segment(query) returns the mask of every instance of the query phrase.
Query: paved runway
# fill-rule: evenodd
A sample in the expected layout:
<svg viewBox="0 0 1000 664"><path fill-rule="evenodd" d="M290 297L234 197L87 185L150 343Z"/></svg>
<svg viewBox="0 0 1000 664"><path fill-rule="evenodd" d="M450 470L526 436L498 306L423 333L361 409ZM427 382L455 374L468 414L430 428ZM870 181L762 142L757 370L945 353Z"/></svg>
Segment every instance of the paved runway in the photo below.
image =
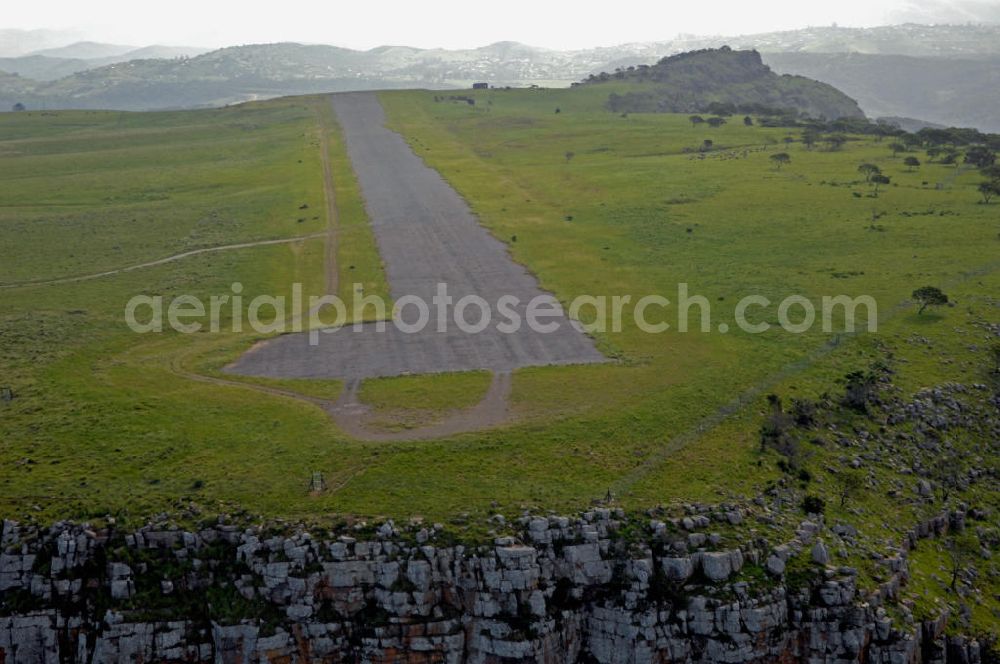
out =
<svg viewBox="0 0 1000 664"><path fill-rule="evenodd" d="M431 322L419 333L405 333L389 323L383 333L366 323L359 332L350 327L320 336L318 345L310 345L308 333L283 335L258 345L226 369L235 374L288 378L338 378L349 379L483 369L505 372L524 366L604 362L605 358L595 349L591 339L581 332L565 317L543 319L558 324L557 332L537 332L524 323L512 334L496 330L496 324L510 318L499 314L497 303L502 296L516 296L521 304L510 308L524 318L528 301L545 294L530 273L511 259L504 244L485 231L459 194L413 152L401 136L384 127L384 111L374 93L342 93L331 97L364 198L394 299L414 294L431 305ZM439 283L445 283L455 302L465 295L479 295L491 304L493 320L480 334L463 333L452 321L444 332L438 332L436 314L431 301ZM402 315L408 323L417 319L417 309L408 306ZM478 307L467 308L466 320L479 320Z"/></svg>

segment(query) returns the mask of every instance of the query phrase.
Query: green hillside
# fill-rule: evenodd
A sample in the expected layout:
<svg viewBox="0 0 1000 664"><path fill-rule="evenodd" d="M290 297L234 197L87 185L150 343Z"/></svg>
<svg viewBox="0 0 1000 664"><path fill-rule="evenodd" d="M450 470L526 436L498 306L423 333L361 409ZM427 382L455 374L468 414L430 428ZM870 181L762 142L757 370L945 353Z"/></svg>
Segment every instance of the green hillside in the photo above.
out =
<svg viewBox="0 0 1000 664"><path fill-rule="evenodd" d="M755 51L736 51L724 46L719 49L706 49L667 57L650 66L641 65L592 76L585 81L585 85L600 85L613 81L639 84L642 88L622 94L612 93L609 97L608 107L615 112L660 112L679 113L704 112L714 104L729 106L747 112L769 109L794 112L807 117L834 119L865 117L856 102L829 85L799 76L779 76L762 62L760 54Z"/></svg>

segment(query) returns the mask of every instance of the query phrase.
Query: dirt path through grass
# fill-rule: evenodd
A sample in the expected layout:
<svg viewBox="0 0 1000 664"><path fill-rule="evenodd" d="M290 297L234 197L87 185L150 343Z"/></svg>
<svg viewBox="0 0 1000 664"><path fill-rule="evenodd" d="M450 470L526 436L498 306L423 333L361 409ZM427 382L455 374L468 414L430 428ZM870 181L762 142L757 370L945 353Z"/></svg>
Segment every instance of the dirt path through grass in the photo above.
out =
<svg viewBox="0 0 1000 664"><path fill-rule="evenodd" d="M170 363L170 369L174 374L195 381L219 386L248 389L273 396L293 399L311 404L325 411L341 430L357 440L379 442L425 440L441 438L500 425L509 420L509 397L512 380L511 373L493 372L490 386L482 400L474 406L452 414L441 421L407 430L395 432L381 431L371 426L373 410L358 399L359 380L350 381L337 401L307 395L291 390L193 373L183 367L184 356L175 356Z"/></svg>
<svg viewBox="0 0 1000 664"><path fill-rule="evenodd" d="M41 281L31 281L6 284L0 284L0 289L8 289L77 283L162 265L194 256L209 253L273 245L289 244L327 236L327 233L316 233L310 235L268 240L264 240L204 248L184 252L156 260L92 274Z"/></svg>
<svg viewBox="0 0 1000 664"><path fill-rule="evenodd" d="M324 266L326 274L326 293L332 295L337 295L339 286L338 267L336 258L337 246L338 215L330 155L329 127L320 115L319 122L321 161L323 173L323 187L327 220L326 243Z"/></svg>
<svg viewBox="0 0 1000 664"><path fill-rule="evenodd" d="M353 437L365 440L395 441L443 438L461 433L492 427L505 423L509 417L509 396L512 382L510 372L493 372L490 386L482 400L474 406L455 413L441 421L408 430L393 432L375 431L371 426L371 408L360 402L358 398L359 380L350 381L339 400L325 409L335 420L340 428Z"/></svg>

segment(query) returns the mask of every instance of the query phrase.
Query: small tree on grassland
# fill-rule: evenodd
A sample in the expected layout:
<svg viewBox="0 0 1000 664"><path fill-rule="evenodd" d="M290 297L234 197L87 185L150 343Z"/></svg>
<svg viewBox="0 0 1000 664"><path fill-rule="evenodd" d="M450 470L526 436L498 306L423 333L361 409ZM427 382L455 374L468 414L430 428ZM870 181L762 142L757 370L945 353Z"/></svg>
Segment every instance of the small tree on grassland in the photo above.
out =
<svg viewBox="0 0 1000 664"><path fill-rule="evenodd" d="M826 142L829 150L834 151L839 150L847 141L847 137L841 134L832 134L824 138L824 142Z"/></svg>
<svg viewBox="0 0 1000 664"><path fill-rule="evenodd" d="M978 538L971 532L950 534L947 541L947 548L951 565L951 573L950 588L954 591L961 574L979 552L979 545Z"/></svg>
<svg viewBox="0 0 1000 664"><path fill-rule="evenodd" d="M907 148L903 143L899 142L890 143L888 147L892 150L894 159L897 156L899 152L905 152Z"/></svg>
<svg viewBox="0 0 1000 664"><path fill-rule="evenodd" d="M980 169L988 167L994 164L996 160L996 155L990 148L983 146L974 146L967 150L965 156L964 161L975 166Z"/></svg>
<svg viewBox="0 0 1000 664"><path fill-rule="evenodd" d="M806 148L810 149L814 146L818 139L818 132L814 129L805 129L802 134L802 141Z"/></svg>
<svg viewBox="0 0 1000 664"><path fill-rule="evenodd" d="M704 118L699 115L691 115L688 119L694 127L705 122Z"/></svg>
<svg viewBox="0 0 1000 664"><path fill-rule="evenodd" d="M860 473L853 470L842 472L837 478L838 492L840 500L840 506L844 507L849 499L856 497L860 492L864 485L864 480Z"/></svg>
<svg viewBox="0 0 1000 664"><path fill-rule="evenodd" d="M710 117L707 121L710 127L716 128L721 126L726 123L725 118L719 117Z"/></svg>
<svg viewBox="0 0 1000 664"><path fill-rule="evenodd" d="M869 163L863 163L857 168L858 172L865 176L866 182L871 182L873 176L881 174L881 169L877 165Z"/></svg>
<svg viewBox="0 0 1000 664"><path fill-rule="evenodd" d="M857 370L849 373L845 376L845 390L842 405L857 411L867 413L869 408L869 404L873 402L877 396L878 386L878 377L874 372Z"/></svg>
<svg viewBox="0 0 1000 664"><path fill-rule="evenodd" d="M763 422L760 430L761 452L769 448L774 449L780 454L785 456L791 466L797 466L799 448L796 440L790 433L792 422L791 418L783 410L781 398L774 394L769 394L767 398L768 404L768 413Z"/></svg>
<svg viewBox="0 0 1000 664"><path fill-rule="evenodd" d="M775 165L778 170L781 170L782 166L791 163L791 158L788 153L780 152L782 153L777 153L770 156L770 159Z"/></svg>
<svg viewBox="0 0 1000 664"><path fill-rule="evenodd" d="M904 159L904 163L907 167L908 172L912 172L915 168L919 167L921 163L917 157L913 156L909 156Z"/></svg>
<svg viewBox="0 0 1000 664"><path fill-rule="evenodd" d="M993 364L993 373L1000 374L1000 342L994 342L990 348L990 354Z"/></svg>
<svg viewBox="0 0 1000 664"><path fill-rule="evenodd" d="M977 188L983 199L983 204L989 204L991 200L994 196L1000 195L1000 181L992 180L994 181L985 181L979 184Z"/></svg>
<svg viewBox="0 0 1000 664"><path fill-rule="evenodd" d="M944 305L948 303L948 296L938 288L933 286L924 286L913 291L912 295L913 299L921 305L918 310L918 314L922 314L927 307L932 306Z"/></svg>
<svg viewBox="0 0 1000 664"><path fill-rule="evenodd" d="M887 176L880 173L871 176L869 181L874 185L874 194L877 198L881 186L891 184L891 178Z"/></svg>

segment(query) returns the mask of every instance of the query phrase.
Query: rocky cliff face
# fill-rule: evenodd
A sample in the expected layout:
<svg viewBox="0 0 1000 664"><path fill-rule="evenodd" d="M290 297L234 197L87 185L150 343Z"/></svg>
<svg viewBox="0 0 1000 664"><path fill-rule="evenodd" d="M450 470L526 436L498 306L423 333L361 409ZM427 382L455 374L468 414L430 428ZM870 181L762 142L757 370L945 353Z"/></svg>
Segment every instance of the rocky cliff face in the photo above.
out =
<svg viewBox="0 0 1000 664"><path fill-rule="evenodd" d="M446 545L439 527L401 532L389 521L363 538L318 538L306 533L269 536L257 529L220 524L194 532L148 527L129 535L63 523L42 532L4 521L0 562L0 663L166 661L267 662L799 662L979 662L978 645L942 637L946 616L931 623L895 624L886 608L908 576L904 553L916 538L943 533L963 520L962 514L943 514L915 528L896 556L885 559L889 579L873 592L859 592L853 568L831 566L822 538L832 536L819 520L803 522L792 540L769 551L754 543L731 549L714 547L707 530L715 521L738 522L745 514L737 509L702 512L668 522L651 521L640 542L622 540L622 512L599 508L575 518L525 516L516 527L517 537L500 537L490 546ZM812 575L793 579L785 563L798 554L811 558Z"/></svg>
<svg viewBox="0 0 1000 664"><path fill-rule="evenodd" d="M865 405L868 425L849 432L828 419L826 431L844 469L882 464L899 472L875 488L921 508L912 514L933 514L908 530L890 529L873 538L842 522L827 523L818 514L801 521L802 495L784 478L748 503L657 507L639 516L603 506L572 517L525 513L512 524L499 514L492 518L493 540L488 544L463 545L441 525L358 524L334 534L291 527L234 525L226 516L200 529L183 530L162 515L135 533L63 522L46 528L4 520L0 534L0 664L47 662L401 662L766 663L985 664L996 661L991 645L944 635L948 614L918 621L901 590L909 580L908 556L920 540L948 535L953 545L964 536L979 558L951 564L957 626L972 627L964 614L995 571L990 562L997 544L988 500L977 508L954 496L987 497L996 485L996 470L986 462L1000 437L1000 397L983 385L949 384L921 391L907 402L896 397L886 374L846 390ZM864 557L864 583L850 565L851 554ZM940 482L952 497L936 502L933 482ZM198 509L189 503L184 518L195 519ZM973 444L956 445L967 434ZM884 539L892 531L901 541Z"/></svg>

